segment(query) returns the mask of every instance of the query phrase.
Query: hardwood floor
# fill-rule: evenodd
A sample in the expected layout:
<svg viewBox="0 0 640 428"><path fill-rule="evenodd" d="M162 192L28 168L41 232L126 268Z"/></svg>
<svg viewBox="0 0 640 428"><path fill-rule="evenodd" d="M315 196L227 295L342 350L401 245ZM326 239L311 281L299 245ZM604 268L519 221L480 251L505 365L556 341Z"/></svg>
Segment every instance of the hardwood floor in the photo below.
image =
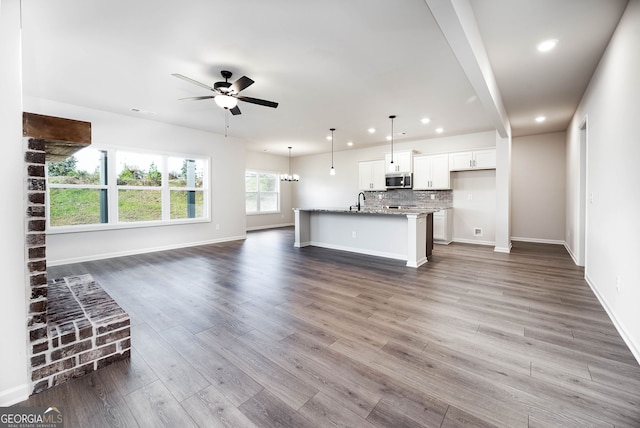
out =
<svg viewBox="0 0 640 428"><path fill-rule="evenodd" d="M418 269L406 268L402 262L318 248L293 249L293 229L287 228L249 233L247 240L49 268L50 278L89 272L132 317L132 352L130 361L121 362L31 397L23 406L63 406L67 427L332 427L557 427L640 427L640 368L583 278L583 270L575 266L562 246L516 243L511 254L494 253L492 247L457 244L435 247L432 261Z"/></svg>

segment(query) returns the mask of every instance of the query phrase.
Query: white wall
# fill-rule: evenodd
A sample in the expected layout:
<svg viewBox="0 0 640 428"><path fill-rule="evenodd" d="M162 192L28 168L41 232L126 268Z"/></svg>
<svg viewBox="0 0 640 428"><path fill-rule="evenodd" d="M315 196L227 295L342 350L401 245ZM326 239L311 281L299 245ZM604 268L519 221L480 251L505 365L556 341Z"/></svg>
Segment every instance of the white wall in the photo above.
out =
<svg viewBox="0 0 640 428"><path fill-rule="evenodd" d="M579 225L577 220L579 211L580 126L588 115L587 138L587 172L586 249L585 276L637 358L640 362L640 312L638 308L640 300L640 223L637 218L640 211L640 148L638 126L640 114L640 49L640 0L631 0L585 93L567 131L567 194L567 245L572 252L576 250ZM620 291L616 290L617 277L620 279Z"/></svg>
<svg viewBox="0 0 640 428"><path fill-rule="evenodd" d="M39 99L24 97L24 111L92 122L92 147L117 147L129 149L152 150L165 153L180 153L209 156L211 163L211 193L212 221L203 223L58 234L48 234L47 239L47 261L49 265L63 264L145 252L240 239L246 237L244 190L245 152L244 144L236 139L178 126Z"/></svg>
<svg viewBox="0 0 640 428"><path fill-rule="evenodd" d="M514 167L512 171L512 229L513 239L537 242L560 244L564 243L565 232L566 178L566 132L553 133L513 138L512 149L512 160Z"/></svg>
<svg viewBox="0 0 640 428"><path fill-rule="evenodd" d="M298 182L280 182L280 212L272 214L250 214L246 216L246 224L247 230L252 230L293 225L294 221L294 217L292 209L292 195L293 191L297 186ZM260 152L246 152L246 168L251 169L281 174L289 172L289 158ZM293 158L291 173L296 174L299 172L293 168Z"/></svg>
<svg viewBox="0 0 640 428"><path fill-rule="evenodd" d="M27 361L26 312L27 292L24 241L24 165L22 135L21 66L20 31L20 0L1 0L0 5L0 107L0 144L2 148L0 159L0 167L2 171L3 183L0 187L0 198L6 203L0 211L1 236L0 245L2 281L0 288L0 338L2 338L2 352L0 352L0 406L7 406L27 398L29 391Z"/></svg>
<svg viewBox="0 0 640 428"><path fill-rule="evenodd" d="M451 184L453 191L453 241L489 245L495 245L496 227L496 170L476 170L472 171L459 171L451 173ZM474 228L482 228L482 236L474 236Z"/></svg>

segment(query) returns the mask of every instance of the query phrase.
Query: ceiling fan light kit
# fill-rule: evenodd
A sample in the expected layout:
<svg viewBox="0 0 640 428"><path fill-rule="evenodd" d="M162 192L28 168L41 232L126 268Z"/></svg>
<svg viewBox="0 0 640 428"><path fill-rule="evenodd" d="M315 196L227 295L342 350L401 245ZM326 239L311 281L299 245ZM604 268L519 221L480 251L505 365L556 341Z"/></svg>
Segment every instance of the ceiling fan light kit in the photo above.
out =
<svg viewBox="0 0 640 428"><path fill-rule="evenodd" d="M271 101L239 95L239 93L254 83L253 79L243 76L231 84L228 80L232 75L231 71L223 70L221 74L225 81L215 82L213 86L210 86L180 74L172 74L173 76L181 79L189 83L197 85L214 93L211 95L194 97L182 98L183 101L193 101L213 98L217 105L229 111L234 115L238 115L242 113L237 105L239 100L250 103L273 108L277 108L278 103Z"/></svg>
<svg viewBox="0 0 640 428"><path fill-rule="evenodd" d="M231 109L237 106L238 102L238 99L227 95L219 95L214 98L215 103L219 106L225 109Z"/></svg>

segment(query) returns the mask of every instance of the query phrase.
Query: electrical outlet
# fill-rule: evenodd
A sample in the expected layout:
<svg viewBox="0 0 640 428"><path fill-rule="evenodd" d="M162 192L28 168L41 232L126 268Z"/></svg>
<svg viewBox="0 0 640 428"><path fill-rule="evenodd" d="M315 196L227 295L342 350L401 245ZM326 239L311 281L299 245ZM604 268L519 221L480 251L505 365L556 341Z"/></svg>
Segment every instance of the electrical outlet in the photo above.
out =
<svg viewBox="0 0 640 428"><path fill-rule="evenodd" d="M474 228L474 236L478 237L482 237L483 235L483 229L481 228Z"/></svg>
<svg viewBox="0 0 640 428"><path fill-rule="evenodd" d="M435 194L431 194L430 197L431 200L435 200Z"/></svg>
<svg viewBox="0 0 640 428"><path fill-rule="evenodd" d="M620 293L621 289L621 280L619 275L617 275L616 278L616 289L617 293Z"/></svg>
<svg viewBox="0 0 640 428"><path fill-rule="evenodd" d="M468 199L469 201L473 200L473 196L472 194L468 194Z"/></svg>
<svg viewBox="0 0 640 428"><path fill-rule="evenodd" d="M352 238L356 238L357 236L357 235L356 231L352 231Z"/></svg>
<svg viewBox="0 0 640 428"><path fill-rule="evenodd" d="M383 195L382 194L378 194L378 199L381 200L383 199Z"/></svg>
<svg viewBox="0 0 640 428"><path fill-rule="evenodd" d="M216 231L219 231L220 229L220 224L216 224L215 227Z"/></svg>

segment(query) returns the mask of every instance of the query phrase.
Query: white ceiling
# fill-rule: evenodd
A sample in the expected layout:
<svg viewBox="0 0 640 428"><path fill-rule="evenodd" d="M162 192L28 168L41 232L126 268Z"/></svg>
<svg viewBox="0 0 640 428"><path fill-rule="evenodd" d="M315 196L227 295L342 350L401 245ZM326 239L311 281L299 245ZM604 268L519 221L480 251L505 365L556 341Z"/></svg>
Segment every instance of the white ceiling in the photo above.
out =
<svg viewBox="0 0 640 428"><path fill-rule="evenodd" d="M23 86L26 95L225 134L225 112L211 100L184 102L178 98L207 95L207 90L170 76L175 72L208 84L222 80L220 70L233 71L231 82L245 74L256 82L241 95L280 102L277 109L240 102L241 115L228 115L229 135L247 140L247 149L287 155L287 146L293 146L292 156L330 151L329 128L335 127L335 150L346 150L350 140L354 148L385 143L391 127L388 115L395 114L395 141L434 138L436 127L444 127L444 136L495 129L424 0L297 0L191 0L182 2L150 0L30 0L22 2L23 36ZM628 0L470 0L471 5L515 136L565 130ZM536 51L536 44L546 38L560 39L556 50L545 54ZM542 114L549 119L537 125L533 118ZM432 120L426 126L419 121L425 116ZM366 132L371 126L379 129L374 135ZM132 107L148 113L133 113Z"/></svg>

